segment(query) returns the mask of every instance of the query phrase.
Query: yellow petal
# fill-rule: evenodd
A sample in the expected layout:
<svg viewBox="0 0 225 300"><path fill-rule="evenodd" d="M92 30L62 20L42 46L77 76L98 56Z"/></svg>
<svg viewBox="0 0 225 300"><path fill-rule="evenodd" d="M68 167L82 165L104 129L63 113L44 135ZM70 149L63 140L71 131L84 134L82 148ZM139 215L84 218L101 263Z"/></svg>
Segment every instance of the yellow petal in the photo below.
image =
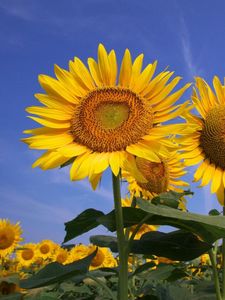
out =
<svg viewBox="0 0 225 300"><path fill-rule="evenodd" d="M101 76L98 65L94 59L92 58L88 58L88 64L90 71L91 74L93 79L94 79L96 85L100 87L104 86L103 85L102 79Z"/></svg>
<svg viewBox="0 0 225 300"><path fill-rule="evenodd" d="M224 202L225 198L224 186L221 181L221 184L218 189L216 193L217 197L218 200L221 205L224 206L225 202L225 200Z"/></svg>
<svg viewBox="0 0 225 300"><path fill-rule="evenodd" d="M224 92L223 91L221 83L218 77L216 76L214 76L213 81L213 85L216 92L217 98L219 103L224 104L225 104Z"/></svg>
<svg viewBox="0 0 225 300"><path fill-rule="evenodd" d="M72 181L75 180L79 180L84 178L88 176L91 165L91 154L90 152L86 152L86 153L82 155L77 157L73 163L71 168L70 171L70 178Z"/></svg>
<svg viewBox="0 0 225 300"><path fill-rule="evenodd" d="M140 143L135 143L137 144L133 144L126 147L126 151L136 156L144 158L153 162L161 162L161 161L158 156L150 148L145 145Z"/></svg>
<svg viewBox="0 0 225 300"><path fill-rule="evenodd" d="M26 110L29 113L37 115L42 117L46 117L52 119L64 121L71 120L72 115L68 113L64 112L66 111L61 111L56 109L43 107L35 106L33 106L26 108Z"/></svg>
<svg viewBox="0 0 225 300"><path fill-rule="evenodd" d="M68 158L69 158L73 157L78 156L88 151L88 150L85 146L78 144L74 142L73 143L57 149L57 153L58 152L62 155Z"/></svg>
<svg viewBox="0 0 225 300"><path fill-rule="evenodd" d="M108 58L110 69L110 84L111 86L115 86L116 85L117 75L117 62L116 55L114 50L110 51L110 52L108 56Z"/></svg>
<svg viewBox="0 0 225 300"><path fill-rule="evenodd" d="M96 87L92 77L91 76L88 69L87 68L83 63L78 57L75 57L74 62L75 70L77 75L82 81L85 86L90 90L94 89Z"/></svg>
<svg viewBox="0 0 225 300"><path fill-rule="evenodd" d="M120 167L121 169L120 160L120 153L118 152L111 152L109 158L109 163L113 173L116 177L119 173Z"/></svg>
<svg viewBox="0 0 225 300"><path fill-rule="evenodd" d="M103 84L106 86L108 86L110 83L110 67L108 58L108 54L107 54L106 50L102 44L100 44L98 48L98 63L99 69Z"/></svg>
<svg viewBox="0 0 225 300"><path fill-rule="evenodd" d="M129 87L131 77L132 69L132 61L130 51L127 49L126 48L124 55L121 66L119 78L119 84L123 87Z"/></svg>
<svg viewBox="0 0 225 300"><path fill-rule="evenodd" d="M99 174L92 174L91 178L90 176L89 179L90 183L91 183L93 191L94 189L95 191L101 179L102 173Z"/></svg>
<svg viewBox="0 0 225 300"><path fill-rule="evenodd" d="M27 138L21 140L25 142L30 145L28 146L32 149L38 149L42 150L49 149L54 149L69 144L73 141L73 137L70 135L66 133L62 133L64 134L49 135L45 134L46 135L40 135L34 136Z"/></svg>
<svg viewBox="0 0 225 300"><path fill-rule="evenodd" d="M65 121L53 120L45 118L45 119L40 118L36 117L28 116L28 118L29 118L44 126L52 128L61 129L67 129L71 127L71 122Z"/></svg>
<svg viewBox="0 0 225 300"><path fill-rule="evenodd" d="M217 191L219 188L221 184L222 180L223 171L218 167L215 170L215 172L212 180L211 189L211 193L213 193L217 192Z"/></svg>
<svg viewBox="0 0 225 300"><path fill-rule="evenodd" d="M40 84L45 91L50 95L54 95L53 96L62 98L72 103L77 103L78 101L76 95L73 90L70 91L63 86L62 83L53 78L52 78L49 76L43 75L39 75L39 80Z"/></svg>
<svg viewBox="0 0 225 300"><path fill-rule="evenodd" d="M34 162L32 166L33 168L39 166L44 170L55 168L60 166L68 160L69 159L64 157L58 153L54 151L47 151L38 159Z"/></svg>
<svg viewBox="0 0 225 300"><path fill-rule="evenodd" d="M216 165L212 164L209 163L207 167L206 165L206 168L202 177L202 181L200 186L204 186L208 184L213 177L214 175L215 170L215 166Z"/></svg>
<svg viewBox="0 0 225 300"><path fill-rule="evenodd" d="M198 168L194 175L194 180L193 180L194 182L199 181L202 177L203 174L209 163L209 161L207 160L205 161L202 162L202 163Z"/></svg>
<svg viewBox="0 0 225 300"><path fill-rule="evenodd" d="M153 68L152 64L149 64L143 71L139 77L137 81L136 79L136 83L133 88L133 89L136 93L140 93L146 88L148 83L149 83L151 76L152 72L152 68Z"/></svg>
<svg viewBox="0 0 225 300"><path fill-rule="evenodd" d="M134 85L135 87L136 81L136 79L137 81L139 77L141 72L143 60L144 55L142 54L138 56L134 61L132 68L132 72L130 82L130 86L129 84L130 89L133 89Z"/></svg>
<svg viewBox="0 0 225 300"><path fill-rule="evenodd" d="M93 174L97 174L101 173L107 169L109 165L109 153L105 152L100 153L94 152L95 156L92 159L92 172Z"/></svg>
<svg viewBox="0 0 225 300"><path fill-rule="evenodd" d="M74 105L71 103L62 98L57 98L53 96L51 96L44 94L35 94L34 96L43 104L48 107L51 108L57 109L61 111L65 111L67 113L73 113L74 109Z"/></svg>

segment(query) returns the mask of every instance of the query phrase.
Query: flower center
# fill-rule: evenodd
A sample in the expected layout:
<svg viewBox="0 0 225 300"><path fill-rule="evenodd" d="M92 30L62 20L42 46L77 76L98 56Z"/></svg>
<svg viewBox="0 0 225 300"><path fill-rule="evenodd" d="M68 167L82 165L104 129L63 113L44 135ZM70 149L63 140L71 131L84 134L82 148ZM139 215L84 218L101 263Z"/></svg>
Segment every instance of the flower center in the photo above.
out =
<svg viewBox="0 0 225 300"><path fill-rule="evenodd" d="M205 155L210 161L212 163L224 170L225 170L225 105L220 105L210 110L206 116L200 138L200 147L204 150Z"/></svg>
<svg viewBox="0 0 225 300"><path fill-rule="evenodd" d="M29 260L33 258L34 253L32 249L26 249L22 251L22 258L25 260Z"/></svg>
<svg viewBox="0 0 225 300"><path fill-rule="evenodd" d="M45 244L40 246L40 251L42 254L46 254L50 251L50 247L47 245Z"/></svg>
<svg viewBox="0 0 225 300"><path fill-rule="evenodd" d="M124 121L125 122L128 118L129 114L129 107L124 103L101 103L97 108L95 114L97 119L102 127L106 129L114 129L120 127Z"/></svg>
<svg viewBox="0 0 225 300"><path fill-rule="evenodd" d="M136 159L137 167L148 181L149 182L143 183L138 182L138 185L142 188L150 192L156 193L159 194L167 191L168 183L168 175L166 163L162 161L163 162L159 163L151 162L145 159L137 157Z"/></svg>
<svg viewBox="0 0 225 300"><path fill-rule="evenodd" d="M13 245L14 240L15 236L14 232L10 229L7 229L7 232L3 230L2 233L0 230L0 249L6 249Z"/></svg>
<svg viewBox="0 0 225 300"><path fill-rule="evenodd" d="M66 260L68 255L66 254L68 253L59 253L57 256L56 261L59 263L64 263Z"/></svg>
<svg viewBox="0 0 225 300"><path fill-rule="evenodd" d="M90 149L97 152L109 152L125 150L128 145L136 143L145 135L149 133L149 131L153 126L153 114L150 105L142 98L128 89L117 87L110 87L108 88L99 88L89 93L77 106L72 119L71 128L71 132L74 137L74 141L86 146Z"/></svg>
<svg viewBox="0 0 225 300"><path fill-rule="evenodd" d="M105 257L103 252L99 249L98 250L96 256L92 259L91 266L96 267L100 266L104 261Z"/></svg>

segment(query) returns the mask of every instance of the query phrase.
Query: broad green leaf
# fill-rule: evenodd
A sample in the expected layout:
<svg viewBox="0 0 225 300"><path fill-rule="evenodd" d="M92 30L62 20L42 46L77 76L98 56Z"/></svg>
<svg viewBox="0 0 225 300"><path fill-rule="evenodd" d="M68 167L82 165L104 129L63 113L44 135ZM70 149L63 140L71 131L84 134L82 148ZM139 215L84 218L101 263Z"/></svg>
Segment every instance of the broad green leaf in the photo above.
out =
<svg viewBox="0 0 225 300"><path fill-rule="evenodd" d="M168 206L174 208L178 208L179 204L179 200L182 199L180 198L186 195L193 195L193 193L189 191L185 191L181 193L178 193L174 191L170 191L168 192L162 193L152 199L151 202L154 204L159 204Z"/></svg>
<svg viewBox="0 0 225 300"><path fill-rule="evenodd" d="M154 231L144 234L140 240L134 240L131 245L130 249L130 253L139 254L150 255L154 255L180 261L188 261L193 259L208 251L212 246L209 244L199 240L195 235L189 232L179 230L174 232L166 233ZM90 241L97 246L106 247L110 248L114 252L118 252L117 243L117 239L114 237L99 235L90 237Z"/></svg>
<svg viewBox="0 0 225 300"><path fill-rule="evenodd" d="M122 209L123 211L124 227L129 227L135 225L144 220L144 224L157 225L168 225L189 231L194 233L201 237L202 239L210 244L223 237L225 237L225 217L221 216L208 216L186 212L175 209L165 206L159 205L155 205L145 200L138 198L137 202L140 208L124 207ZM110 213L100 217L96 221L103 225L112 232L116 231L115 213L113 209Z"/></svg>
<svg viewBox="0 0 225 300"><path fill-rule="evenodd" d="M83 275L88 272L88 269L94 256L96 255L97 250L90 255L82 259L70 264L66 265L62 265L56 262L52 263L49 264L34 275L31 277L27 279L21 280L20 283L21 288L28 289L36 288L45 286L60 282L61 282L72 277L79 276Z"/></svg>
<svg viewBox="0 0 225 300"><path fill-rule="evenodd" d="M100 225L99 224L96 220L99 217L104 215L104 213L100 211L93 209L87 209L80 214L74 219L66 223L65 222L65 227L66 235L64 239L64 243L82 234L87 232L92 229Z"/></svg>
<svg viewBox="0 0 225 300"><path fill-rule="evenodd" d="M6 295L4 296L0 295L0 299L3 300L22 300L23 294L18 293L14 293L12 294Z"/></svg>

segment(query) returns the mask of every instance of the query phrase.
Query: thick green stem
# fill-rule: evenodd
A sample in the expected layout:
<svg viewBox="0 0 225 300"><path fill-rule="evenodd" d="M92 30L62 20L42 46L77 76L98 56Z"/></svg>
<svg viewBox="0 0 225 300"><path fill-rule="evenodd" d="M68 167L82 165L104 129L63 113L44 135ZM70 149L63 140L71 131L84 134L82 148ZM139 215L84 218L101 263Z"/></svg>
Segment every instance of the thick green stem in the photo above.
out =
<svg viewBox="0 0 225 300"><path fill-rule="evenodd" d="M116 220L117 238L118 242L119 260L119 272L118 293L118 300L127 300L128 298L128 251L127 242L125 239L124 229L123 218L121 200L120 184L120 180L119 176L120 175L116 176L112 173L112 174L114 201Z"/></svg>
<svg viewBox="0 0 225 300"><path fill-rule="evenodd" d="M222 241L222 271L223 269L222 273L223 271L222 280L222 299L225 300L225 238L223 238ZM223 216L225 216L225 208L223 205ZM225 196L225 189L224 191L224 198Z"/></svg>
<svg viewBox="0 0 225 300"><path fill-rule="evenodd" d="M218 272L216 264L216 253L214 253L212 249L208 251L210 258L212 266L214 281L216 292L216 294L217 300L222 300L220 288L219 278L218 276Z"/></svg>

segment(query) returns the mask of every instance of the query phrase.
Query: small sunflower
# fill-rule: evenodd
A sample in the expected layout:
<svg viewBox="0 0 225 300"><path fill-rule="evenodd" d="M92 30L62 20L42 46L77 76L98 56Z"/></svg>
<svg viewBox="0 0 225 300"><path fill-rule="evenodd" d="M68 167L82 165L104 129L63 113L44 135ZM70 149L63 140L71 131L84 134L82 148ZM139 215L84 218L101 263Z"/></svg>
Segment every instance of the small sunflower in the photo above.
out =
<svg viewBox="0 0 225 300"><path fill-rule="evenodd" d="M6 219L0 219L0 258L10 254L14 251L19 242L22 241L21 234L22 234L22 230L19 224L19 223L14 224L10 223L10 221Z"/></svg>
<svg viewBox="0 0 225 300"><path fill-rule="evenodd" d="M194 181L198 181L202 178L201 186L206 186L212 179L211 188L211 193L217 193L219 202L223 205L224 201L225 173L225 92L224 94L225 86L221 84L220 80L215 76L213 80L214 92L211 88L202 78L198 77L196 79L196 88L193 93L192 99L195 107L200 115L200 116L191 115L190 112L184 115L187 121L187 125L190 126L195 127L195 132L180 138L180 142L184 150L183 157L187 166L193 165L201 163L194 175Z"/></svg>
<svg viewBox="0 0 225 300"><path fill-rule="evenodd" d="M36 244L31 243L27 243L27 244L22 245L23 249L18 249L16 252L16 257L18 261L20 267L28 267L36 261L37 257Z"/></svg>
<svg viewBox="0 0 225 300"><path fill-rule="evenodd" d="M69 255L67 262L70 263L71 263L78 260L85 258L87 255L88 257L89 250L88 246L81 244L77 244L79 245L76 245L70 250Z"/></svg>
<svg viewBox="0 0 225 300"><path fill-rule="evenodd" d="M52 258L52 260L57 262L61 264L66 264L69 257L69 251L60 247L58 248L57 248Z"/></svg>
<svg viewBox="0 0 225 300"><path fill-rule="evenodd" d="M33 135L22 140L32 149L47 150L32 166L38 166L44 170L58 167L66 162L71 162L70 176L72 180L79 180L88 177L95 189L103 173L109 166L116 177L127 160L138 177L138 173L134 158L136 156L155 162L160 162L158 155L165 156L173 145L166 138L171 132L178 133L189 132L189 128L184 128L184 124L173 124L161 126L161 123L174 119L187 109L188 101L181 105L173 106L191 84L187 84L174 93L171 93L182 77L176 77L169 82L174 72L164 71L153 78L157 62L148 65L142 71L143 53L132 61L130 52L126 48L119 72L118 71L117 59L114 50L108 53L101 43L98 49L98 63L92 58L88 59L88 69L77 56L69 65L69 72L55 65L55 72L57 79L44 75L39 76L40 83L47 94L35 94L36 97L44 106L34 106L27 108L27 112L35 116L29 117L44 127L24 131L24 133Z"/></svg>
<svg viewBox="0 0 225 300"><path fill-rule="evenodd" d="M104 247L98 247L98 248L97 252L95 256L92 260L91 264L89 268L91 270L95 270L95 269L107 267L108 268L112 268L117 266L117 262L112 253L108 248ZM97 247L93 245L89 245L89 251L88 253L89 255L95 251Z"/></svg>
<svg viewBox="0 0 225 300"><path fill-rule="evenodd" d="M141 196L145 199L150 199L150 200L158 194L166 192L170 190L178 192L184 191L180 187L188 186L188 183L179 179L182 176L186 173L183 163L181 161L180 154L175 152L170 154L167 158L161 158L161 162L152 162L145 159L137 157L136 160L137 168L146 179L146 182L140 182L133 176L127 171L123 172L123 176L128 182L128 188L132 196L139 197Z"/></svg>
<svg viewBox="0 0 225 300"><path fill-rule="evenodd" d="M37 246L37 255L43 259L52 258L53 255L55 250L57 249L58 245L53 242L54 241L48 240L42 240Z"/></svg>

